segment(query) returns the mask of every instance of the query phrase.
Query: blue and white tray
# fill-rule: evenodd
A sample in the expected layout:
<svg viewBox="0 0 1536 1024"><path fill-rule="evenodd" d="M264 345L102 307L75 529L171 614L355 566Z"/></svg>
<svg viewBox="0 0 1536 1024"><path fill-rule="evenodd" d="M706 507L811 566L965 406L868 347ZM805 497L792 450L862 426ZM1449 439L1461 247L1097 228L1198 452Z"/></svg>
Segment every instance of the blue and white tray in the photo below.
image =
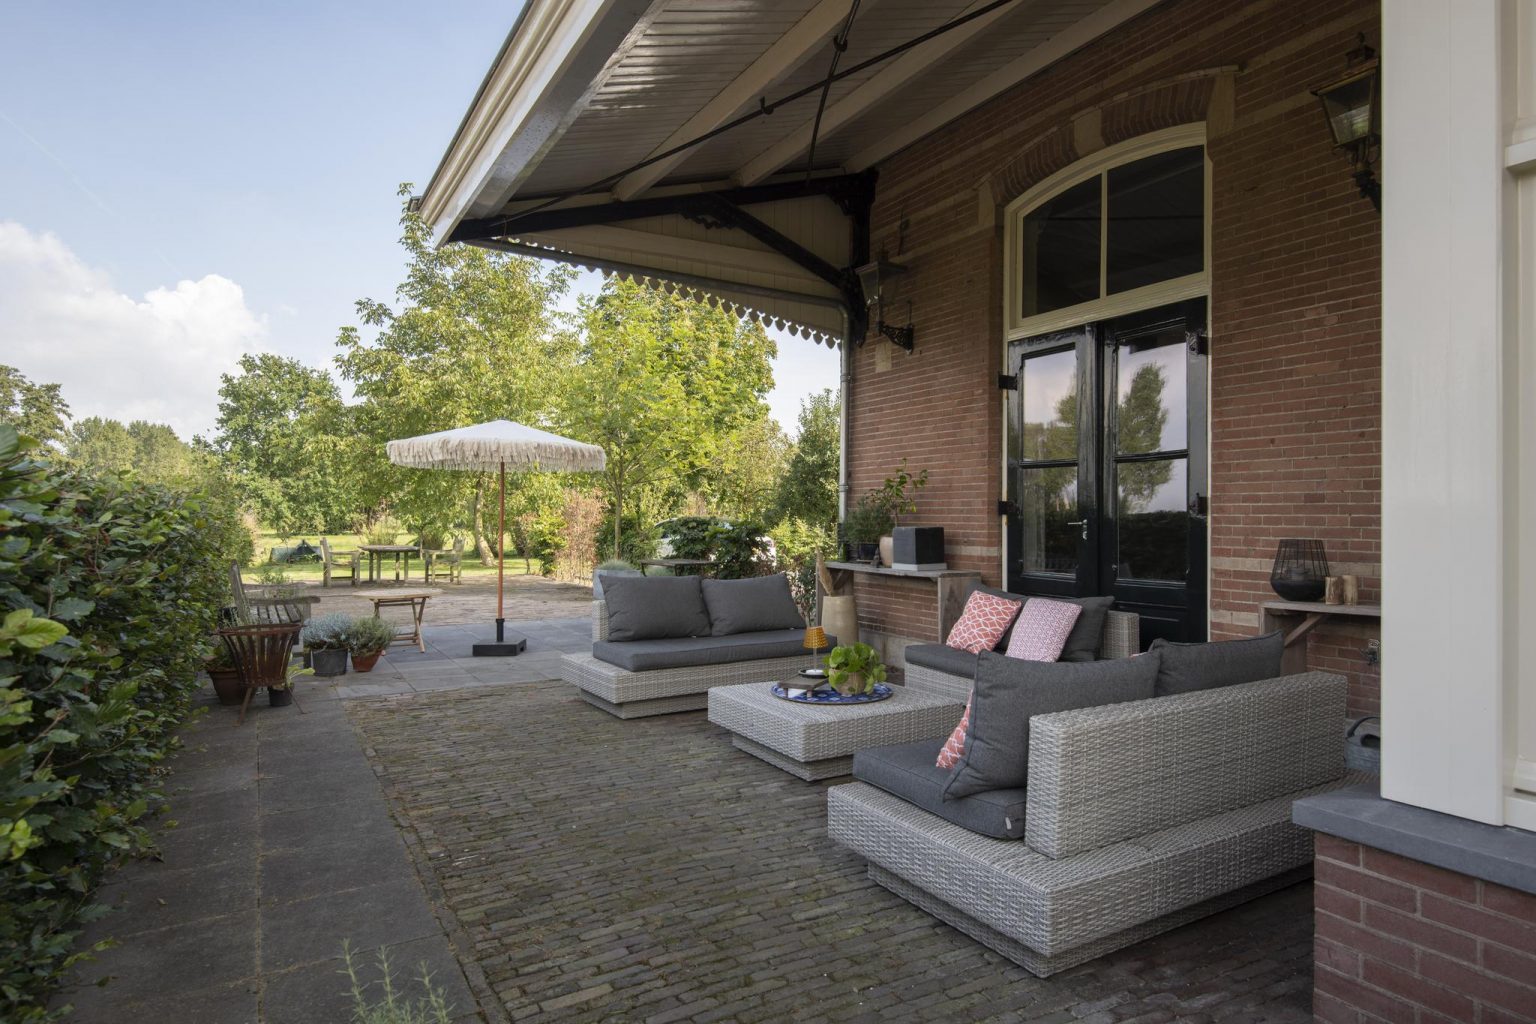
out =
<svg viewBox="0 0 1536 1024"><path fill-rule="evenodd" d="M893 694L892 686L881 683L875 684L873 693L850 696L845 696L828 687L812 691L808 691L798 686L787 687L782 683L772 683L771 693L777 698L796 703L822 705L855 705L875 703L890 698Z"/></svg>

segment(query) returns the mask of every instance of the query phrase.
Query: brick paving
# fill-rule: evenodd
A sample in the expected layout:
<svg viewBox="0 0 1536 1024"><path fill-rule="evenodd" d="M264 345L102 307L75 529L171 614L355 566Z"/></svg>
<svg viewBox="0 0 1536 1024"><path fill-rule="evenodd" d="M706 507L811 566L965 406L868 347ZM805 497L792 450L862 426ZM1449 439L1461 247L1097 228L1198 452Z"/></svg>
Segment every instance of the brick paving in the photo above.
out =
<svg viewBox="0 0 1536 1024"><path fill-rule="evenodd" d="M489 1019L524 1021L800 1021L1090 1021L1299 1021L1311 1019L1311 886L1297 886L1049 979L1039 980L867 881L861 861L829 842L824 831L825 786L804 783L734 749L702 712L623 722L585 705L561 683L541 682L352 700L346 704L421 870L465 960L468 979Z"/></svg>

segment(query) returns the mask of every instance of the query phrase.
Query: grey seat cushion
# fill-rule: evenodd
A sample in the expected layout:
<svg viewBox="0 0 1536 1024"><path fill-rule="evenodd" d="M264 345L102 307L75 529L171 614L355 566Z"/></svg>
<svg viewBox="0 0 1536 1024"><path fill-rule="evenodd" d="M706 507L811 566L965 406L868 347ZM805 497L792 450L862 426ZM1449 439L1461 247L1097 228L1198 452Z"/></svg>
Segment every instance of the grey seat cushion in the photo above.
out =
<svg viewBox="0 0 1536 1024"><path fill-rule="evenodd" d="M991 790L1027 787L1028 780L1029 722L1034 715L1151 698L1154 694L1159 659L1156 654L1086 663L1057 663L1024 661L989 652L980 654L972 692L971 715L964 753L945 787L946 799L956 799Z"/></svg>
<svg viewBox="0 0 1536 1024"><path fill-rule="evenodd" d="M804 628L805 622L793 598L786 575L781 573L763 577L729 580L704 579L701 584L703 596L711 622L711 635L722 636L757 631Z"/></svg>
<svg viewBox="0 0 1536 1024"><path fill-rule="evenodd" d="M1156 687L1157 696L1178 694L1280 677L1284 646L1282 633L1278 630L1256 638L1205 643L1174 643L1158 638L1149 649L1159 653L1160 663Z"/></svg>
<svg viewBox="0 0 1536 1024"><path fill-rule="evenodd" d="M974 677L977 661L977 655L942 644L917 644L906 647L903 653L907 664L914 665L970 679Z"/></svg>
<svg viewBox="0 0 1536 1024"><path fill-rule="evenodd" d="M621 642L666 638L707 637L711 634L711 625L698 576L652 577L604 576L603 584L608 620L608 640Z"/></svg>
<svg viewBox="0 0 1536 1024"><path fill-rule="evenodd" d="M1078 604L1083 610L1076 621L1057 661L1062 662L1079 662L1096 660L1099 656L1107 613L1113 605L1113 597L1087 597L1081 598L1052 596L1048 599ZM967 589L967 595L978 590L1000 597L1016 600L1028 600L1025 596L994 588L978 583L971 583ZM993 649L998 652L1007 651L1016 618Z"/></svg>
<svg viewBox="0 0 1536 1024"><path fill-rule="evenodd" d="M1021 788L991 790L960 799L945 800L944 791L950 772L934 765L945 739L928 739L911 743L860 750L854 756L852 773L855 777L968 830L999 839L1020 839L1024 834L1026 791Z"/></svg>
<svg viewBox="0 0 1536 1024"><path fill-rule="evenodd" d="M804 656L810 665L811 653L803 647L804 631L800 629L753 632L721 637L663 638L623 642L601 641L593 643L592 654L596 659L635 672L797 656ZM836 639L828 636L829 645L836 645Z"/></svg>

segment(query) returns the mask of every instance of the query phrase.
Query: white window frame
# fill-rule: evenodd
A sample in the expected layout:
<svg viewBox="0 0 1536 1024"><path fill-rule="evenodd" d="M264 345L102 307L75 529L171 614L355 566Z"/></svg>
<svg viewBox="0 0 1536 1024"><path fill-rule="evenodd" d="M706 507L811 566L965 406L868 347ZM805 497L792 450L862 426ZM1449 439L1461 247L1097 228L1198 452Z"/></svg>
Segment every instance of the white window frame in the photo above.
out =
<svg viewBox="0 0 1536 1024"><path fill-rule="evenodd" d="M1100 150L1034 185L1005 208L1004 289L1006 340L1011 341L1210 294L1211 237L1211 167L1206 146L1206 126L1201 122L1160 130ZM1026 216L1061 192L1100 175L1107 190L1107 170L1160 153L1199 145L1205 153L1204 184L1205 192L1203 269L1197 273L1105 296L1104 268L1108 250L1101 226L1100 265L1100 298L1024 318L1019 311L1021 274L1026 263L1023 252L1023 224ZM1103 223L1107 225L1107 205Z"/></svg>

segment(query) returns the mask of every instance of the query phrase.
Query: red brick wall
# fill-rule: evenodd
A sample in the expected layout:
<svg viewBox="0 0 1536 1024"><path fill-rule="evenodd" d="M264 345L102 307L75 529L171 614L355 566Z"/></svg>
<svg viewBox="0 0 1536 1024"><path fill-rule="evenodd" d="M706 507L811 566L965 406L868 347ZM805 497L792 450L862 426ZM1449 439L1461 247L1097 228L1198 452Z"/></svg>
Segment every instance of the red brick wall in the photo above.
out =
<svg viewBox="0 0 1536 1024"><path fill-rule="evenodd" d="M1287 536L1321 537L1339 571L1360 575L1366 601L1379 594L1379 217L1355 192L1346 161L1333 151L1310 90L1338 73L1356 32L1378 39L1376 2L1173 0L1148 12L881 165L871 248L910 267L890 293L896 321L910 301L918 348L911 356L873 338L855 354L850 402L850 473L853 497L875 486L905 458L932 473L913 520L945 526L951 566L981 570L989 583L1000 583L1001 405L993 378L1002 367L1002 207L1031 185L1080 158L1073 117L1096 114L1105 145L1179 123L1207 121L1213 180L1211 327L1211 636L1217 638L1255 633L1276 541ZM915 585L865 579L856 590L864 626L919 639L936 639L932 596ZM1360 654L1373 631L1316 631L1310 640L1314 665L1350 673L1352 708L1375 711L1377 679Z"/></svg>
<svg viewBox="0 0 1536 1024"><path fill-rule="evenodd" d="M1426 1024L1455 1021L1501 1024L1536 1021L1536 896L1321 834L1316 837L1314 1010L1317 1019L1340 1024Z"/></svg>

